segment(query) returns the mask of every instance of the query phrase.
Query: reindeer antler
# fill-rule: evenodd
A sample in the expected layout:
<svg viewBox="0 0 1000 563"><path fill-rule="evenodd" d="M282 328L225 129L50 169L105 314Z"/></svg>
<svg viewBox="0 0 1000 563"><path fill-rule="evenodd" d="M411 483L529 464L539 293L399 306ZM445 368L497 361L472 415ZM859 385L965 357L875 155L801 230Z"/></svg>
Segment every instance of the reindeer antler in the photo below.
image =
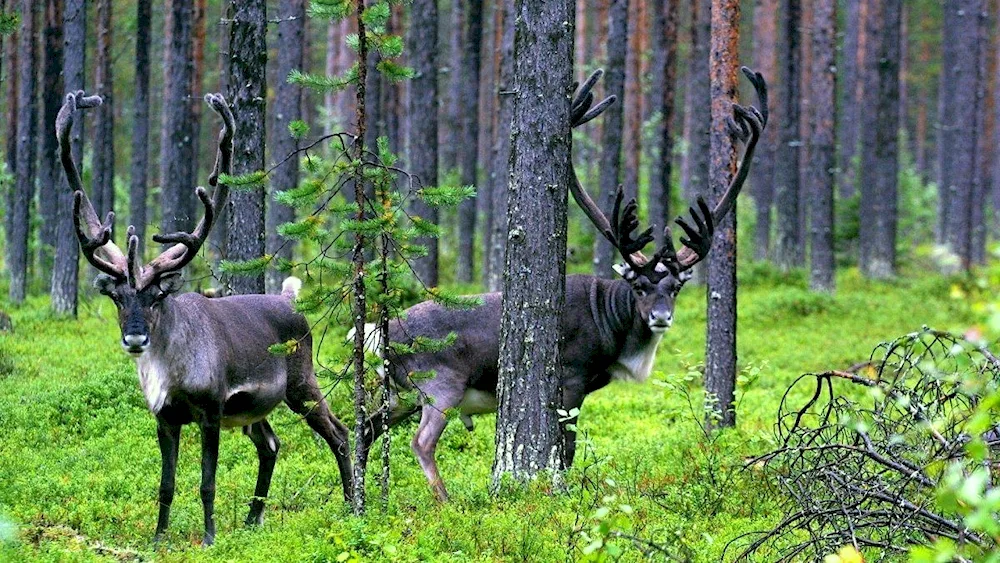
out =
<svg viewBox="0 0 1000 563"><path fill-rule="evenodd" d="M126 258L119 247L111 240L114 218L114 212L109 212L104 222L101 222L97 213L87 195L72 155L70 139L75 110L99 107L103 102L101 96L86 96L82 90L67 94L56 119L56 134L60 148L60 159L66 175L68 184L74 195L72 211L75 231L85 258L97 269L118 279L125 279L127 266Z"/></svg>

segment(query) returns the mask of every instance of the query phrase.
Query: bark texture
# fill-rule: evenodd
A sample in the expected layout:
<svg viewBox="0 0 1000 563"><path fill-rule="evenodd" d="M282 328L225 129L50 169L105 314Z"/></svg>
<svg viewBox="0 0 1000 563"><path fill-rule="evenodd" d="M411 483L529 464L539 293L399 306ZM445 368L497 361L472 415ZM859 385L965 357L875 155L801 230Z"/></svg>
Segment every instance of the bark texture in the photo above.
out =
<svg viewBox="0 0 1000 563"><path fill-rule="evenodd" d="M708 258L706 294L707 298L707 319L705 381L706 396L710 397L713 411L708 424L726 427L735 425L736 419L735 409L737 301L736 288L737 246L736 213L734 208L716 227L711 253ZM740 12L739 0L712 0L711 13L711 55L710 59L711 93L711 161L708 198L711 206L725 193L736 169L736 148L726 122L732 114L732 105L737 96L739 57L738 51Z"/></svg>
<svg viewBox="0 0 1000 563"><path fill-rule="evenodd" d="M483 9L482 2L478 0L465 0L469 2L464 11L466 16L462 58L460 99L461 117L460 141L458 147L458 163L461 169L460 181L461 185L478 185L477 177L478 165L480 50L483 31ZM472 282L474 278L475 252L475 237L477 222L477 198L470 198L459 205L459 243L457 261L457 281L465 283Z"/></svg>
<svg viewBox="0 0 1000 563"><path fill-rule="evenodd" d="M859 241L859 264L862 274L870 278L885 279L895 275L896 258L898 157L900 112L899 107L899 66L900 56L901 0L881 0L870 7L868 26L871 52L866 65L866 82L863 108L874 120L865 123L866 130L862 136L862 167L858 174L861 191Z"/></svg>
<svg viewBox="0 0 1000 563"><path fill-rule="evenodd" d="M559 320L565 300L565 268L567 183L570 179L571 140L568 116L572 80L573 28L563 23L574 21L574 0L560 0L542 3L531 0L516 0L514 60L515 94L508 204L509 234L505 268L500 347L496 449L492 475L494 490L506 474L521 482L548 470L558 475L562 460L562 442L556 405L560 404Z"/></svg>
<svg viewBox="0 0 1000 563"><path fill-rule="evenodd" d="M643 99L641 86L642 76L641 62L642 54L643 18L646 0L630 0L627 29L628 35L625 68L625 97L622 104L623 120L622 160L623 164L622 177L627 199L638 198L638 191L642 144Z"/></svg>
<svg viewBox="0 0 1000 563"><path fill-rule="evenodd" d="M233 165L234 174L241 175L264 169L266 84L266 2L262 0L233 0L233 16L230 39L230 87L229 98L235 122ZM227 248L229 260L248 260L261 257L265 252L265 191L262 186L249 190L233 190L229 198L229 226ZM236 294L265 293L264 277L262 273L250 276L234 276L229 280L231 291Z"/></svg>
<svg viewBox="0 0 1000 563"><path fill-rule="evenodd" d="M660 5L653 1L652 31L651 36L653 49L652 74L653 107L659 114L654 140L653 160L650 169L649 210L649 223L658 226L654 231L657 248L663 244L663 228L670 224L672 188L675 123L675 105L677 74L677 43L679 12L679 0L666 0Z"/></svg>
<svg viewBox="0 0 1000 563"><path fill-rule="evenodd" d="M710 153L711 105L709 54L711 38L711 0L691 0L691 45L688 69L684 135L687 142L687 150L682 161L681 181L684 198L691 201L697 196L706 194L708 190ZM702 285L705 280L705 264L698 264L693 270L694 282Z"/></svg>
<svg viewBox="0 0 1000 563"><path fill-rule="evenodd" d="M871 0L845 0L845 27L839 78L841 93L841 103L842 117L838 129L838 159L840 170L839 191L842 198L850 197L855 191L856 166L854 161L859 141L859 94L860 90L859 69L861 52L860 43L864 22L862 18L862 6Z"/></svg>
<svg viewBox="0 0 1000 563"><path fill-rule="evenodd" d="M97 45L95 65L95 92L103 97L103 104L94 111L94 145L93 178L94 208L102 218L106 212L115 211L114 176L114 86L112 70L112 11L111 0L98 0L97 5Z"/></svg>
<svg viewBox="0 0 1000 563"><path fill-rule="evenodd" d="M800 35L801 15L801 0L781 0L781 11L783 36L779 50L782 67L779 101L781 110L780 139L776 157L775 182L775 192L777 235L774 252L774 261L784 270L804 264L804 252L800 211L800 192L799 177L801 140L800 135L800 83L801 61Z"/></svg>
<svg viewBox="0 0 1000 563"><path fill-rule="evenodd" d="M756 214L754 253L754 259L759 261L768 260L770 256L771 238L771 219L774 200L775 163L781 116L771 114L769 127L765 128L754 156L753 173L750 179ZM753 16L753 62L755 70L759 72L768 80L777 84L778 72L776 53L778 36L777 25L779 0L755 0Z"/></svg>
<svg viewBox="0 0 1000 563"><path fill-rule="evenodd" d="M38 3L33 0L23 0L20 7L21 23L18 41L18 70L20 77L18 92L18 114L16 172L13 207L7 209L12 216L7 242L9 249L8 271L10 276L9 296L11 304L21 304L25 298L28 280L28 265L29 259L28 242L30 230L31 211L36 173L37 104L36 100L37 80L36 65L37 55Z"/></svg>
<svg viewBox="0 0 1000 563"><path fill-rule="evenodd" d="M281 47L277 52L277 80L272 129L273 143L271 149L272 160L279 163L298 148L299 142L290 134L288 126L292 121L302 119L302 88L288 82L287 77L294 70L302 70L304 66L305 22L305 0L290 0L281 3L278 14L278 43ZM267 203L267 248L269 253L279 260L292 260L294 246L292 240L281 237L278 233L278 226L294 220L294 208L278 203L272 196ZM298 187L300 157L296 154L277 167L272 173L270 187L272 194ZM269 293L278 291L286 274L274 268L269 268L266 275Z"/></svg>
<svg viewBox="0 0 1000 563"><path fill-rule="evenodd" d="M836 120L836 56L835 52L836 26L836 0L817 0L813 8L811 92L810 142L811 158L809 162L810 224L810 288L820 291L832 291L835 286L834 233L834 199L836 164L835 126Z"/></svg>
<svg viewBox="0 0 1000 563"><path fill-rule="evenodd" d="M503 5L499 50L500 54L496 98L496 124L490 174L492 210L491 241L489 251L490 270L487 281L487 286L490 291L502 290L506 249L508 238L507 209L507 196L509 185L509 167L511 123L513 108L513 100L511 94L514 90L513 61L514 37L514 0L503 0Z"/></svg>
<svg viewBox="0 0 1000 563"><path fill-rule="evenodd" d="M151 0L138 0L136 7L137 20L135 62L135 89L133 99L133 117L130 196L130 224L135 226L139 244L139 255L143 254L146 239L149 154L148 146L150 121L150 56L151 34Z"/></svg>
<svg viewBox="0 0 1000 563"><path fill-rule="evenodd" d="M610 0L608 19L607 57L605 68L605 95L615 95L621 103L613 104L603 113L600 164L599 196L598 203L607 215L610 216L617 188L621 180L621 160L623 129L623 108L625 97L625 71L628 34L628 13L630 0ZM615 254L615 250L603 236L595 236L595 245L593 261L593 270L596 276L611 277Z"/></svg>
<svg viewBox="0 0 1000 563"><path fill-rule="evenodd" d="M77 295L79 271L79 248L73 224L72 213L59 214L56 249L52 277L51 298L52 308L57 314L76 316L78 300ZM85 90L84 70L85 66L86 0L66 0L64 13L63 74L65 91ZM81 162L82 142L86 121L81 119L72 130L70 140L74 162ZM73 197L64 174L60 174L60 180L56 186L59 191L59 210L72 210ZM54 129L48 133L54 135Z"/></svg>
<svg viewBox="0 0 1000 563"><path fill-rule="evenodd" d="M163 111L161 135L160 182L161 190L161 228L162 232L190 231L193 226L192 215L194 195L194 187L188 183L191 176L190 168L192 160L191 140L194 133L192 126L190 89L193 74L192 47L193 3L186 0L170 0L167 15L163 93Z"/></svg>
<svg viewBox="0 0 1000 563"><path fill-rule="evenodd" d="M410 57L409 65L415 73L415 77L410 81L408 106L409 124L407 139L408 170L425 186L436 186L438 182L438 86L437 82L438 10L435 0L414 0L411 10L411 18L407 41L407 51ZM438 240L431 238L417 240L419 244L426 246L427 256L413 260L412 267L419 280L427 287L438 286ZM415 198L411 205L410 213L436 224L438 220L438 210Z"/></svg>
<svg viewBox="0 0 1000 563"><path fill-rule="evenodd" d="M58 152L58 141L48 125L54 123L62 102L64 91L62 75L63 55L63 0L46 0L44 18L43 81L41 98L43 104L40 134L39 185L39 212L41 219L38 250L39 278L43 282L45 291L50 291L54 252L57 242L57 229L59 217L59 201L62 172Z"/></svg>

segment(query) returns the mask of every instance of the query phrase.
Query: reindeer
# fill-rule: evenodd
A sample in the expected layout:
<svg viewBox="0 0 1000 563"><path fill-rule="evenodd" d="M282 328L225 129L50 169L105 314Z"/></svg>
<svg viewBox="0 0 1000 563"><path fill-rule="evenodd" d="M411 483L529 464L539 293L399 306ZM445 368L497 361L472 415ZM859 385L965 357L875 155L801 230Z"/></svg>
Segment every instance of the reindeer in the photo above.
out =
<svg viewBox="0 0 1000 563"><path fill-rule="evenodd" d="M669 227L665 229L664 244L649 260L640 251L653 239L651 227L634 238L633 232L639 226L634 198L622 209L623 191L619 186L610 222L582 187L575 173L570 191L591 221L619 252L625 262L615 268L624 280L610 280L588 275L571 275L566 278L565 307L560 321L562 410L577 413L587 395L607 385L613 379L642 382L649 377L658 344L672 323L675 298L690 276L690 269L709 254L714 228L731 209L748 174L755 146L767 121L767 95L764 77L744 67L743 71L755 87L762 110L733 104L734 118L728 121L730 132L747 146L737 173L712 211L701 197L690 211L694 226L681 219L676 220L686 235L681 249L675 252ZM502 295L498 293L481 294L482 305L468 310L449 309L430 301L415 305L389 324L389 342L412 346L417 337L443 339L453 332L457 337L454 344L440 351L393 353L391 344L387 353L392 380L397 389L416 390L420 404L406 406L396 399L369 418L363 444L365 450L388 427L392 427L419 410L422 416L411 446L438 500L448 500L434 456L437 443L447 423L446 410L456 409L468 429L472 430L471 415L496 412ZM575 128L598 116L616 98L610 97L594 106L592 89L603 72L598 70L579 88L571 107L570 123ZM575 452L575 415L562 422L565 468L572 464ZM413 381L409 374L434 372L428 380ZM379 334L365 341L373 351L379 349Z"/></svg>
<svg viewBox="0 0 1000 563"><path fill-rule="evenodd" d="M347 428L330 412L316 380L312 362L312 343L308 321L290 306L302 284L297 278L286 278L280 295L242 295L210 299L198 293L176 294L182 285L181 269L193 260L207 238L219 208L227 202L228 186L218 182L220 172L231 175L234 123L232 114L222 94L209 94L204 99L223 120L214 170L208 181L216 189L211 200L202 186L194 191L204 207L204 215L193 231L152 236L154 242L171 246L143 267L133 225L128 228L127 256L112 240L113 211L102 224L85 192L71 153L69 139L75 110L100 106L102 99L79 91L68 94L55 122L62 162L70 188L74 191L73 218L83 256L100 272L94 286L115 303L122 335L121 346L137 363L139 381L149 409L157 421L157 437L162 458L158 520L153 541L161 540L167 528L174 494L176 465L182 425L196 423L201 429L202 461L201 497L204 513L204 545L212 545L216 531L214 519L215 478L221 427L241 427L256 447L260 467L246 525L262 524L264 507L280 442L265 418L282 400L327 442L337 460L345 497L349 500L353 486ZM295 341L294 351L285 357L268 353L269 345Z"/></svg>

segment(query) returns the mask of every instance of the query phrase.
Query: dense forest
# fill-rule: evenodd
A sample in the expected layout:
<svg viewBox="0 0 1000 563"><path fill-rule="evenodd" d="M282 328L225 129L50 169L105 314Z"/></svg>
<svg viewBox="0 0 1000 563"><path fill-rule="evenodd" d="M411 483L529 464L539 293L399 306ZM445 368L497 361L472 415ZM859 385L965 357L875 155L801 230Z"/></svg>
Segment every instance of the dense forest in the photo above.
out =
<svg viewBox="0 0 1000 563"><path fill-rule="evenodd" d="M0 190L4 257L0 275L0 560L521 560L972 561L1000 554L1000 502L991 470L998 456L1000 299L1000 0L167 0L0 0Z"/></svg>

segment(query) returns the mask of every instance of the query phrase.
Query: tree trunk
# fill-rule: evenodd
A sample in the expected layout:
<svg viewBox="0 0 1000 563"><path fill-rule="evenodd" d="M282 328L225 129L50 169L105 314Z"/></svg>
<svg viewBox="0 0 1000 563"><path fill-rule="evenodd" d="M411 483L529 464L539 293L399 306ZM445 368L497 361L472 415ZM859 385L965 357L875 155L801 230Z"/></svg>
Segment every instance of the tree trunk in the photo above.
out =
<svg viewBox="0 0 1000 563"><path fill-rule="evenodd" d="M148 149L150 117L149 99L150 89L150 55L151 33L151 0L138 0L136 18L135 87L133 102L133 116L130 198L130 224L135 226L139 244L139 255L143 256L146 233L147 217Z"/></svg>
<svg viewBox="0 0 1000 563"><path fill-rule="evenodd" d="M854 161L859 141L860 103L859 95L860 89L859 70L862 54L860 41L863 34L864 18L864 6L873 0L846 0L845 5L846 11L844 36L840 68L841 99L840 104L842 115L838 128L839 193L841 198L850 198L855 192L856 165Z"/></svg>
<svg viewBox="0 0 1000 563"><path fill-rule="evenodd" d="M28 280L28 242L30 231L31 208L34 195L37 137L37 124L36 79L38 3L32 0L23 0L21 6L21 23L18 48L18 65L21 78L18 93L18 116L15 190L13 204L9 211L13 216L7 242L10 247L9 273L10 277L9 297L12 304L21 304L25 298Z"/></svg>
<svg viewBox="0 0 1000 563"><path fill-rule="evenodd" d="M529 0L517 0L514 57L515 96L513 113L508 220L510 227L504 277L499 368L496 454L492 472L493 490L497 490L505 474L525 482L549 470L558 481L563 449L557 406L561 404L559 322L565 299L565 269L567 190L562 188L570 181L571 136L569 126L569 97L572 81L573 29L564 22L574 22L574 0L559 0L542 3Z"/></svg>
<svg viewBox="0 0 1000 563"><path fill-rule="evenodd" d="M479 91L480 51L482 36L482 2L478 0L460 0L469 2L465 9L466 19L466 34L463 47L460 100L461 122L460 139L458 149L458 163L461 169L460 183L464 186L477 185L479 122ZM461 202L459 209L459 252L457 258L457 281L470 284L474 278L477 199L473 198Z"/></svg>
<svg viewBox="0 0 1000 563"><path fill-rule="evenodd" d="M993 210L993 221L996 230L1000 233L1000 35L998 35L994 43L995 51L995 66L993 78L994 84L994 138L993 142L994 152L992 175L992 195L994 203ZM997 0L994 13L1000 15L1000 0Z"/></svg>
<svg viewBox="0 0 1000 563"><path fill-rule="evenodd" d="M63 100L64 89L62 76L63 64L63 0L46 0L44 16L45 27L44 34L42 99L43 103L42 129L40 137L41 153L39 161L39 213L41 217L41 226L39 236L39 264L38 277L43 282L45 291L50 291L54 252L57 242L57 229L59 218L59 198L61 193L62 169L60 164L58 142L47 125L54 123Z"/></svg>
<svg viewBox="0 0 1000 563"><path fill-rule="evenodd" d="M490 176L490 165L492 161L492 151L496 130L496 100L497 75L499 64L499 46L502 32L500 24L503 8L502 3L495 2L491 5L491 11L485 20L486 26L483 33L481 52L488 55L481 58L480 83L480 93L479 162L484 171L483 179L479 184L477 199L479 203L478 213L481 218L480 229L483 235L482 247L483 249L481 275L483 285L488 285L491 269L490 257L492 245L492 232L494 218L492 196L493 182Z"/></svg>
<svg viewBox="0 0 1000 563"><path fill-rule="evenodd" d="M976 142L973 178L973 190L970 208L970 263L978 266L986 263L986 235L985 214L988 198L988 162L991 157L989 144L992 139L992 134L988 127L988 114L992 109L987 97L987 56L990 46L990 35L987 29L987 6L984 0L977 19L976 84L975 98L976 102L975 134Z"/></svg>
<svg viewBox="0 0 1000 563"><path fill-rule="evenodd" d="M756 214L754 259L760 261L769 260L771 244L771 217L774 201L775 161L781 117L771 114L770 119L770 127L765 128L756 150L751 181ZM776 55L777 39L777 20L779 0L755 0L753 16L753 60L754 68L773 84L778 84L778 68Z"/></svg>
<svg viewBox="0 0 1000 563"><path fill-rule="evenodd" d="M956 111L958 80L958 66L960 58L967 55L960 50L958 25L962 22L957 13L963 8L960 0L948 0L943 7L942 40L941 50L942 54L941 71L938 98L938 135L937 142L939 202L937 234L937 243L950 245L949 236L952 199L956 185L952 169L955 157L955 143L957 135Z"/></svg>
<svg viewBox="0 0 1000 563"><path fill-rule="evenodd" d="M707 299L707 320L705 378L706 402L712 407L707 426L732 427L736 421L735 407L737 303L736 288L737 246L736 213L734 209L716 227L711 253L708 258L706 293ZM711 208L726 191L736 169L736 149L726 121L732 116L732 105L737 96L737 85L740 8L739 0L711 0L711 49L710 68L711 98L711 163L708 196Z"/></svg>
<svg viewBox="0 0 1000 563"><path fill-rule="evenodd" d="M677 41L679 10L679 0L666 0L661 6L654 2L652 37L653 46L652 78L653 104L660 115L654 136L653 159L650 172L649 207L649 223L658 226L654 231L656 247L663 245L663 228L670 224L672 187L674 139L675 129L675 105L677 74Z"/></svg>
<svg viewBox="0 0 1000 563"><path fill-rule="evenodd" d="M833 291L835 283L834 236L834 199L836 164L836 148L834 135L836 119L836 0L818 0L814 3L812 32L811 113L810 122L811 138L810 145L811 157L809 164L811 252L810 257L810 288L820 291Z"/></svg>
<svg viewBox="0 0 1000 563"><path fill-rule="evenodd" d="M340 34L341 25L339 21L330 21L327 25L326 43L325 76L336 76L340 71L338 64L339 52L343 45L343 39ZM339 94L329 90L324 93L324 134L330 134L339 128L341 116L338 115L336 102Z"/></svg>
<svg viewBox="0 0 1000 563"><path fill-rule="evenodd" d="M192 155L190 140L193 134L191 114L191 78L193 73L192 54L192 3L185 0L170 0L167 15L163 88L163 117L161 133L160 183L161 189L161 228L162 232L190 231L193 226L191 212L194 186L188 185Z"/></svg>
<svg viewBox="0 0 1000 563"><path fill-rule="evenodd" d="M410 57L409 64L416 75L410 82L408 108L410 124L407 141L407 159L410 171L424 186L436 186L438 182L438 86L437 82L438 14L436 0L414 0L410 12L411 18L407 41L407 51ZM424 257L413 260L412 267L419 280L427 287L438 286L438 241L433 238L418 239L417 243L426 246L428 254ZM438 223L438 210L415 198L411 205L411 213L433 223Z"/></svg>
<svg viewBox="0 0 1000 563"><path fill-rule="evenodd" d="M16 179L17 151L18 134L17 129L18 120L19 68L17 57L20 34L15 30L7 39L5 58L12 70L7 80L7 87L6 96L7 104L6 120L7 124L6 135L6 159L8 172ZM13 210L16 187L12 186L7 190L4 202L7 210ZM9 235L12 230L13 213L4 213L4 232ZM6 264L10 264L10 247L8 243L5 247L4 259Z"/></svg>
<svg viewBox="0 0 1000 563"><path fill-rule="evenodd" d="M266 44L266 2L262 0L232 0L233 16L230 39L230 89L229 98L235 122L233 161L234 174L241 175L264 169L267 49ZM251 190L233 190L229 199L229 228L227 246L229 260L245 261L261 257L265 252L265 191L262 186ZM232 276L229 283L234 294L265 293L264 274Z"/></svg>
<svg viewBox="0 0 1000 563"><path fill-rule="evenodd" d="M861 200L860 207L861 217L859 233L859 264L862 274L869 278L882 279L894 276L896 256L898 160L899 130L899 80L901 0L881 0L871 6L868 23L871 55L866 66L865 103L873 119L864 126L875 130L862 135L863 166L860 171Z"/></svg>
<svg viewBox="0 0 1000 563"><path fill-rule="evenodd" d="M605 95L615 95L620 102L610 105L603 114L600 162L600 191L598 203L609 217L614 203L617 188L621 180L621 161L623 126L623 108L625 97L625 71L628 34L628 20L629 0L609 0L607 56L605 83ZM593 272L600 277L612 277L612 268L615 258L615 250L603 236L595 236L595 246L593 260Z"/></svg>
<svg viewBox="0 0 1000 563"><path fill-rule="evenodd" d="M79 249L71 212L60 212L57 228L57 242L52 277L51 300L53 310L58 314L76 316L78 303ZM65 91L85 90L86 16L86 0L66 0L63 23L64 38L63 49L63 75ZM82 139L86 121L81 119L72 130L70 140L74 162L82 162ZM60 191L58 206L59 210L72 210L73 197L64 174L60 174L56 189Z"/></svg>
<svg viewBox="0 0 1000 563"><path fill-rule="evenodd" d="M199 176L199 164L201 160L201 140L203 101L205 65L204 56L206 37L206 0L195 0L192 25L192 71L189 103L192 135L190 144L191 161L188 167L189 177L186 185L190 191L190 186L196 186L203 182ZM189 198L189 211L192 215L192 220L197 221L194 213L195 198ZM214 163L215 155L211 154L209 161Z"/></svg>
<svg viewBox="0 0 1000 563"><path fill-rule="evenodd" d="M298 148L299 142L289 132L289 123L302 118L302 87L288 83L287 77L294 70L302 70L304 66L304 26L306 11L305 0L290 0L281 3L278 15L278 43L281 47L277 52L277 81L272 130L273 144L271 148L272 160L279 163ZM267 206L267 251L278 260L291 260L293 256L293 240L282 237L278 234L278 227L295 219L294 209L274 200L273 193L290 190L298 186L300 157L295 154L272 172L270 188L272 195ZM269 268L266 275L270 293L279 291L285 274L275 268Z"/></svg>
<svg viewBox="0 0 1000 563"><path fill-rule="evenodd" d="M103 104L94 111L94 144L93 177L94 207L101 218L105 213L115 210L114 183L114 84L112 72L112 11L111 0L98 0L97 5L97 46L95 66L95 92L103 97Z"/></svg>
<svg viewBox="0 0 1000 563"><path fill-rule="evenodd" d="M805 265L807 245L808 217L810 205L808 189L808 170L811 157L809 121L811 114L811 103L810 98L811 88L812 50L812 17L814 0L801 0L802 9L800 13L800 44L801 58L799 64L800 73L799 78L799 138L801 142L799 152L798 184L799 188L799 237L798 245L802 250L802 261L800 265Z"/></svg>
<svg viewBox="0 0 1000 563"><path fill-rule="evenodd" d="M513 61L514 37L514 0L502 0L502 19L500 23L500 29L498 50L500 54L498 64L496 100L496 122L490 174L491 211L492 219L489 254L490 270L487 281L489 292L502 290L506 248L508 240L507 209L507 201L509 185L509 170L510 142L513 101L511 94L514 90Z"/></svg>
<svg viewBox="0 0 1000 563"><path fill-rule="evenodd" d="M448 42L447 71L445 75L447 86L447 95L441 104L441 119L446 124L439 128L440 167L446 175L458 166L458 146L460 141L462 122L461 94L463 75L462 71L463 61L465 18L466 0L450 0L450 8L448 32Z"/></svg>
<svg viewBox="0 0 1000 563"><path fill-rule="evenodd" d="M800 88L801 56L799 27L801 23L801 0L782 0L783 33L779 57L783 62L779 100L782 116L780 140L776 156L775 189L777 236L774 252L775 261L783 270L802 265L804 261L804 250L801 243L799 168L801 140L800 135Z"/></svg>
<svg viewBox="0 0 1000 563"><path fill-rule="evenodd" d="M643 104L641 82L642 78L641 65L641 39L643 24L641 17L645 0L630 0L632 10L629 10L627 27L628 35L625 68L625 97L622 102L624 132L622 145L624 168L621 175L624 183L626 199L638 198L639 177L642 146L642 109Z"/></svg>
<svg viewBox="0 0 1000 563"><path fill-rule="evenodd" d="M230 47L231 27L230 22L232 18L232 4L225 0L220 7L221 14L218 32L219 42L219 75L218 92L227 94L227 100L232 101L228 98L230 79L229 75L230 59ZM217 215L214 226L210 234L210 245L214 253L214 264L218 267L222 260L228 256L229 218L230 205L228 203L215 211Z"/></svg>
<svg viewBox="0 0 1000 563"><path fill-rule="evenodd" d="M691 47L687 81L688 79L684 133L687 141L687 149L682 164L681 178L684 197L692 201L696 196L706 194L708 190L710 150L711 106L709 55L711 36L711 0L691 0ZM704 265L697 265L693 270L695 283L705 283Z"/></svg>

